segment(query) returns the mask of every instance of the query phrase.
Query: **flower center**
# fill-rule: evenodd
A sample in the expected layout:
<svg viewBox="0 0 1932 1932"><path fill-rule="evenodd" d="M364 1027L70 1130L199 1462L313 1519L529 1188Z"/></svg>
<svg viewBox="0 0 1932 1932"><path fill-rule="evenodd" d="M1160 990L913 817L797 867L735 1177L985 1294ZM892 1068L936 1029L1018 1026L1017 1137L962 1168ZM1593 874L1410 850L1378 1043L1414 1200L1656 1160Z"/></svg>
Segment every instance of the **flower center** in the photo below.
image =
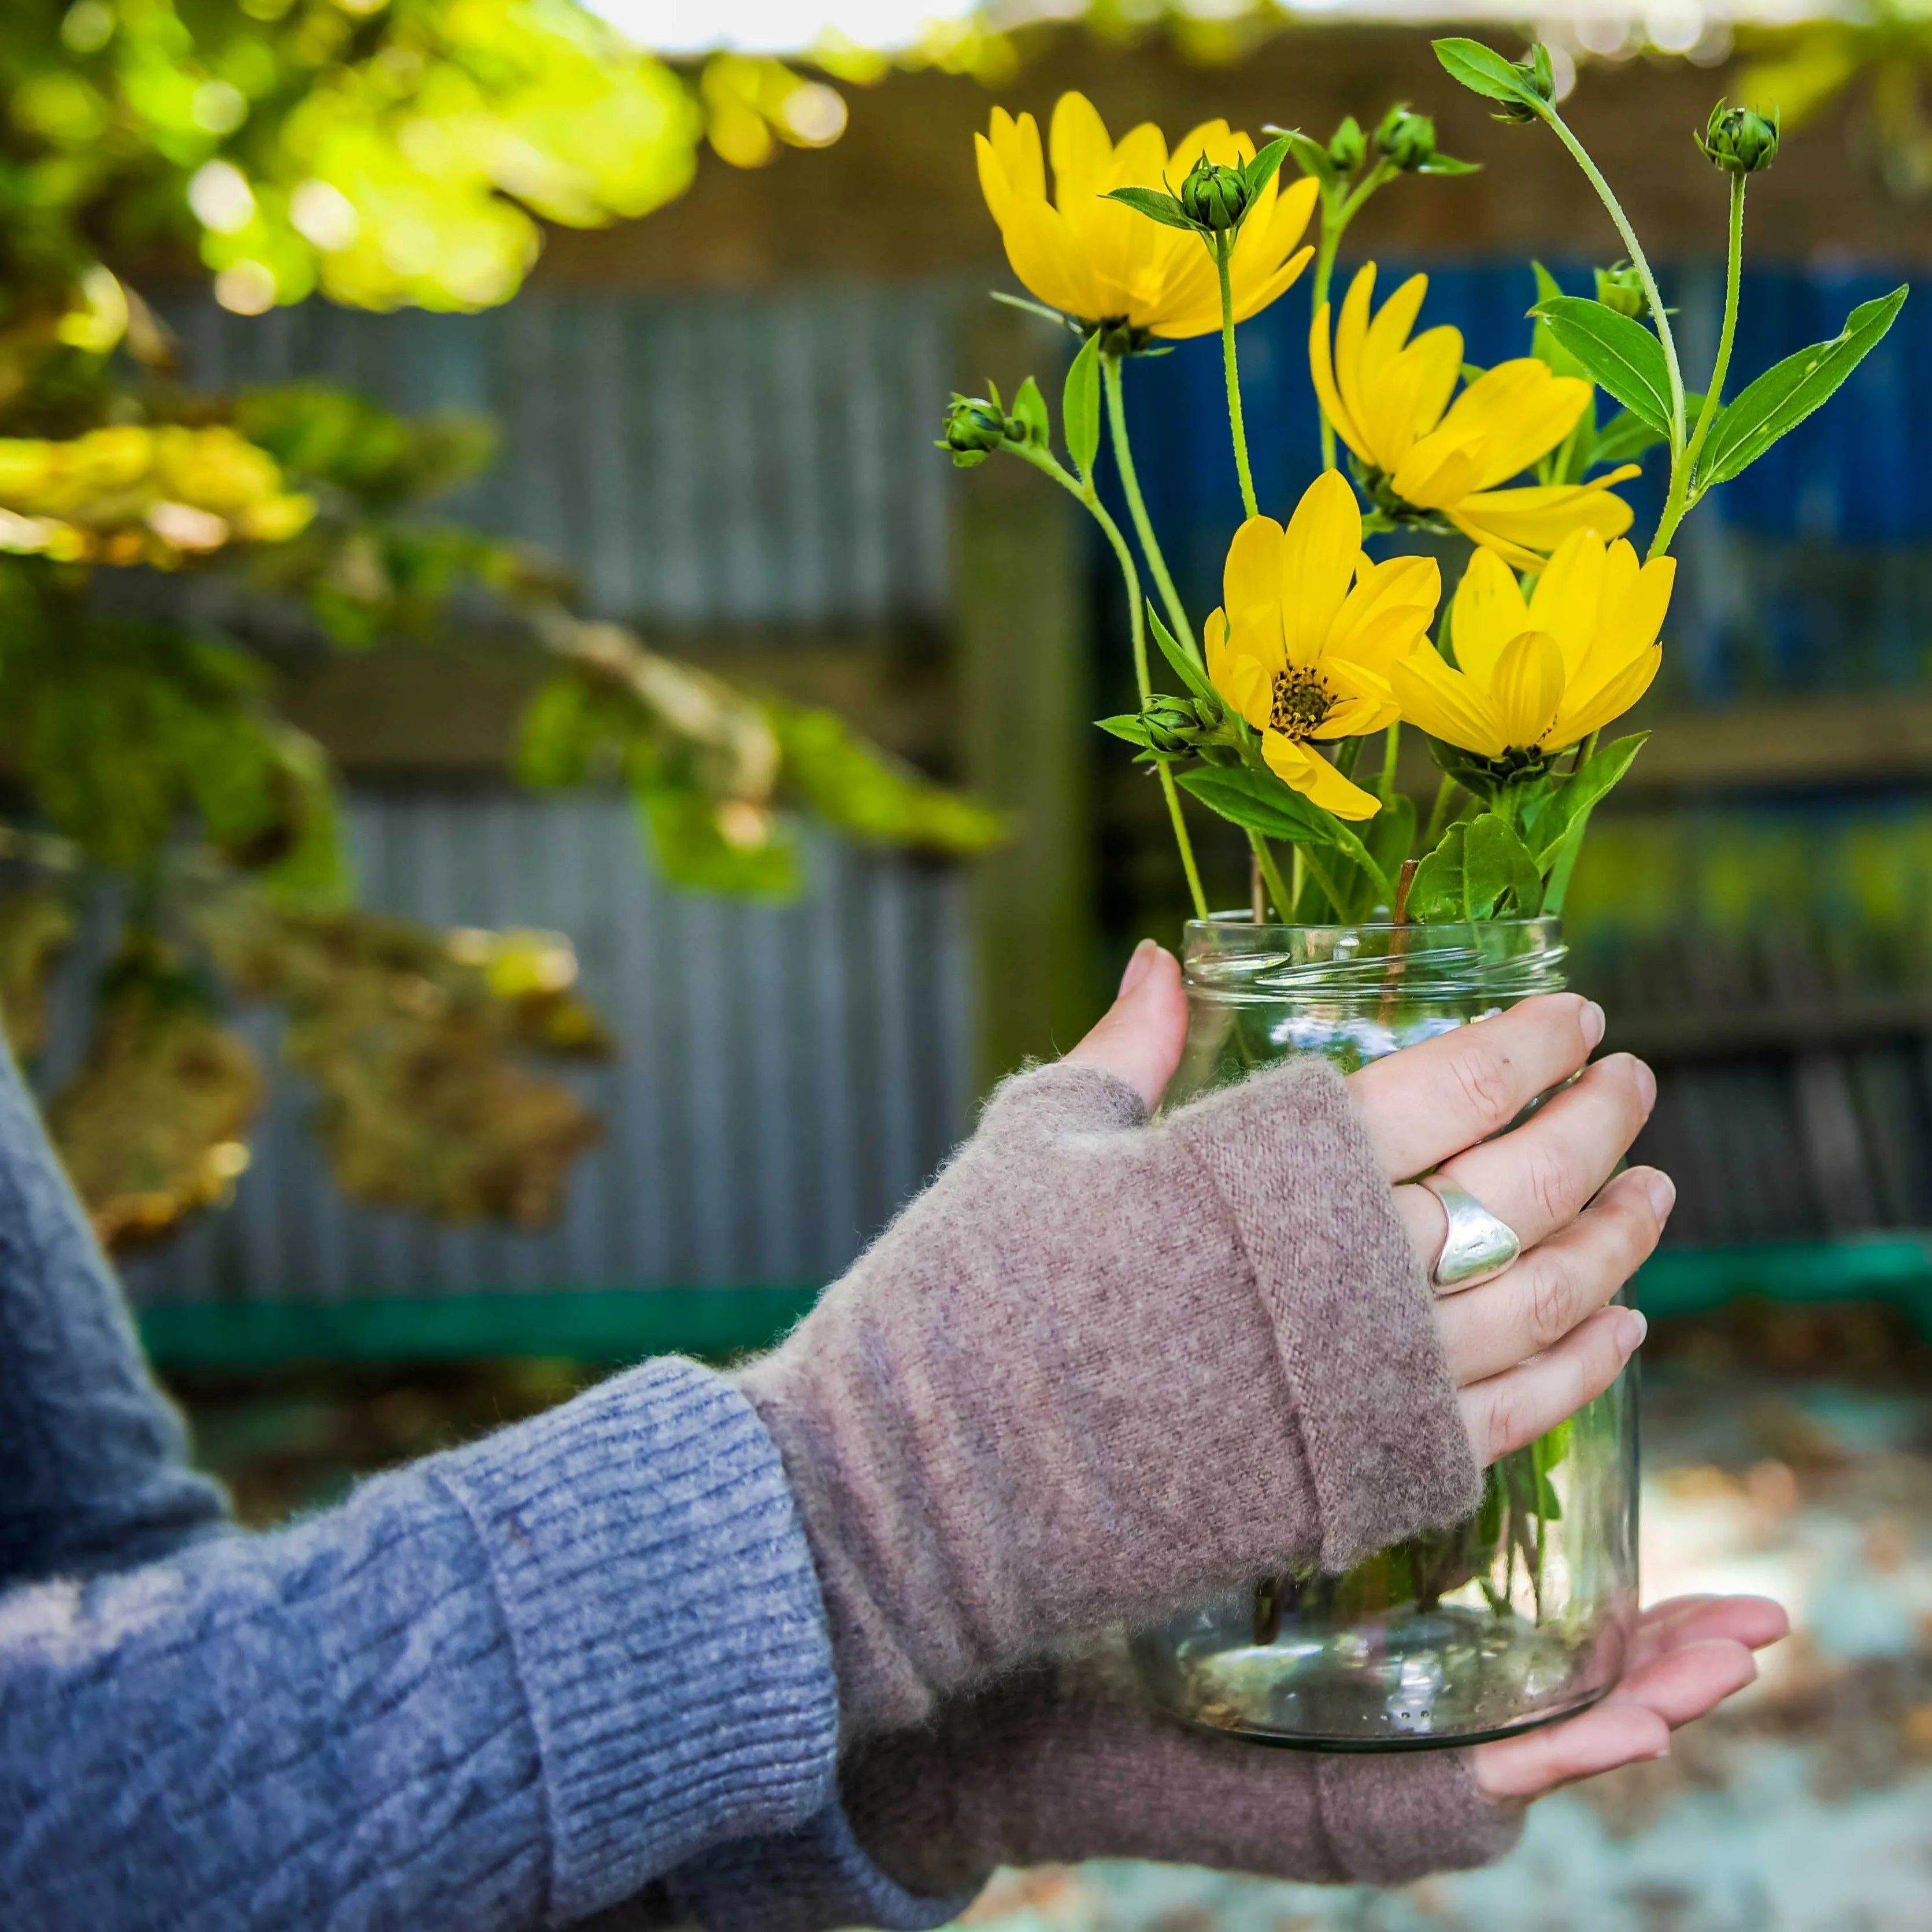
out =
<svg viewBox="0 0 1932 1932"><path fill-rule="evenodd" d="M1313 670L1292 667L1275 674L1273 682L1269 727L1294 740L1303 740L1326 720L1334 701L1324 680Z"/></svg>

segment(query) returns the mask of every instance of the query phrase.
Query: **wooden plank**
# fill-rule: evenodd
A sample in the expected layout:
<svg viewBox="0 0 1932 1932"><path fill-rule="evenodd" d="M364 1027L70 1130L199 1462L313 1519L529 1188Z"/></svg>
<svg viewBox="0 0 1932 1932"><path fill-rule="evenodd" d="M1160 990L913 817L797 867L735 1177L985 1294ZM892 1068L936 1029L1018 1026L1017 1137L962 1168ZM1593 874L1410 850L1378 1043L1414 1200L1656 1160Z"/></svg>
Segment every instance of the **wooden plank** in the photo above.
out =
<svg viewBox="0 0 1932 1932"><path fill-rule="evenodd" d="M1030 1055L1049 1055L1070 1046L1094 1017L1094 896L1090 836L1090 722L1078 510L1052 482L1016 460L1000 457L956 476L954 617L967 784L980 795L1017 814L1017 836L976 868L974 912L980 1080L988 1084ZM979 392L990 373L1006 395L1028 372L1036 373L1049 395L1057 394L1066 340L1032 319L989 304L968 314L959 384Z"/></svg>

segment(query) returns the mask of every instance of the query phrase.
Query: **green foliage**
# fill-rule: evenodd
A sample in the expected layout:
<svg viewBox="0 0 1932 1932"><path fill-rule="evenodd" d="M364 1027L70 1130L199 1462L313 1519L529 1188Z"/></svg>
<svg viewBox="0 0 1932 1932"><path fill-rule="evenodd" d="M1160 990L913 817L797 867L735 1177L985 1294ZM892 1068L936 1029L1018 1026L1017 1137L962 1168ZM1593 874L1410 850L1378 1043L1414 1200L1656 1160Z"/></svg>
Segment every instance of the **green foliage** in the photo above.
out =
<svg viewBox="0 0 1932 1932"><path fill-rule="evenodd" d="M1361 868L1385 900L1392 896L1391 881L1361 839L1347 824L1293 790L1270 772L1244 764L1234 766L1207 766L1179 774L1178 782L1204 805L1233 824L1269 838L1334 850Z"/></svg>
<svg viewBox="0 0 1932 1932"><path fill-rule="evenodd" d="M1440 63L1451 77L1474 93L1503 104L1503 111L1493 118L1509 121L1526 121L1544 117L1554 95L1552 68L1547 49L1538 42L1522 64L1513 63L1484 44L1468 38L1451 37L1431 44Z"/></svg>
<svg viewBox="0 0 1932 1932"><path fill-rule="evenodd" d="M1656 335L1643 325L1594 299L1558 295L1544 298L1534 312L1584 372L1649 427L1667 435L1672 419L1670 379L1662 349Z"/></svg>
<svg viewBox="0 0 1932 1932"><path fill-rule="evenodd" d="M1910 291L1903 285L1888 295L1856 307L1838 337L1788 357L1760 376L1721 411L1709 433L1699 466L1696 487L1705 489L1735 476L1825 403L1888 331Z"/></svg>
<svg viewBox="0 0 1932 1932"><path fill-rule="evenodd" d="M1082 479L1090 478L1098 451L1101 428L1101 394L1099 362L1100 339L1097 332L1088 338L1070 366L1064 386L1062 429L1070 458Z"/></svg>
<svg viewBox="0 0 1932 1932"><path fill-rule="evenodd" d="M1532 915L1541 909L1543 877L1519 834L1502 816L1491 812L1450 827L1436 849L1423 859L1413 876L1407 904L1408 916L1419 923L1456 922Z"/></svg>

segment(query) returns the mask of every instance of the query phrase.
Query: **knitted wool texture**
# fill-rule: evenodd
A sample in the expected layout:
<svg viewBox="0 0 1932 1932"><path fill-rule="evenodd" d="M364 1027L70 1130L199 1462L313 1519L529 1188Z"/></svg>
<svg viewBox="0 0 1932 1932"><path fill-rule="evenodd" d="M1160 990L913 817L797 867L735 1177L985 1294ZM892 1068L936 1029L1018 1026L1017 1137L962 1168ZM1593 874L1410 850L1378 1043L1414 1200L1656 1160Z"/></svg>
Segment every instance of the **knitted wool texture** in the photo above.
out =
<svg viewBox="0 0 1932 1932"><path fill-rule="evenodd" d="M993 1096L978 1132L781 1348L743 1372L740 1382L775 1436L800 1505L827 1604L845 1739L924 1720L941 1696L1010 1669L1065 1635L1162 1614L1187 1598L1309 1562L1336 1570L1387 1544L1468 1514L1480 1485L1436 1332L1427 1288L1365 1131L1332 1069L1300 1059L1208 1096L1150 1126L1139 1097L1111 1074L1066 1062L1016 1076Z"/></svg>

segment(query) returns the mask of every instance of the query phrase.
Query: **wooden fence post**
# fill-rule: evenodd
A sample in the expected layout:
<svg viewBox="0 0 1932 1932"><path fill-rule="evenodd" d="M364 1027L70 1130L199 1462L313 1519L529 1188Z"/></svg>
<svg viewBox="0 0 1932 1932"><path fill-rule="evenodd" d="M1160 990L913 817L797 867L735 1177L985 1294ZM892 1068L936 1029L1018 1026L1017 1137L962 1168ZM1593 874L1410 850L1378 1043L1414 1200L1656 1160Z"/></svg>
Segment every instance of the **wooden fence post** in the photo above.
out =
<svg viewBox="0 0 1932 1932"><path fill-rule="evenodd" d="M1030 1055L1049 1056L1070 1046L1096 1016L1094 890L1090 777L1090 720L1083 542L1078 507L1047 479L1012 458L998 456L956 477L954 610L966 780L977 793L1016 816L1012 842L976 866L974 911L977 1022L976 1070L982 1090ZM969 314L960 332L962 391L981 394L989 375L1009 402L1021 378L1036 374L1058 419L1060 381L1072 344L1046 325L988 302Z"/></svg>

